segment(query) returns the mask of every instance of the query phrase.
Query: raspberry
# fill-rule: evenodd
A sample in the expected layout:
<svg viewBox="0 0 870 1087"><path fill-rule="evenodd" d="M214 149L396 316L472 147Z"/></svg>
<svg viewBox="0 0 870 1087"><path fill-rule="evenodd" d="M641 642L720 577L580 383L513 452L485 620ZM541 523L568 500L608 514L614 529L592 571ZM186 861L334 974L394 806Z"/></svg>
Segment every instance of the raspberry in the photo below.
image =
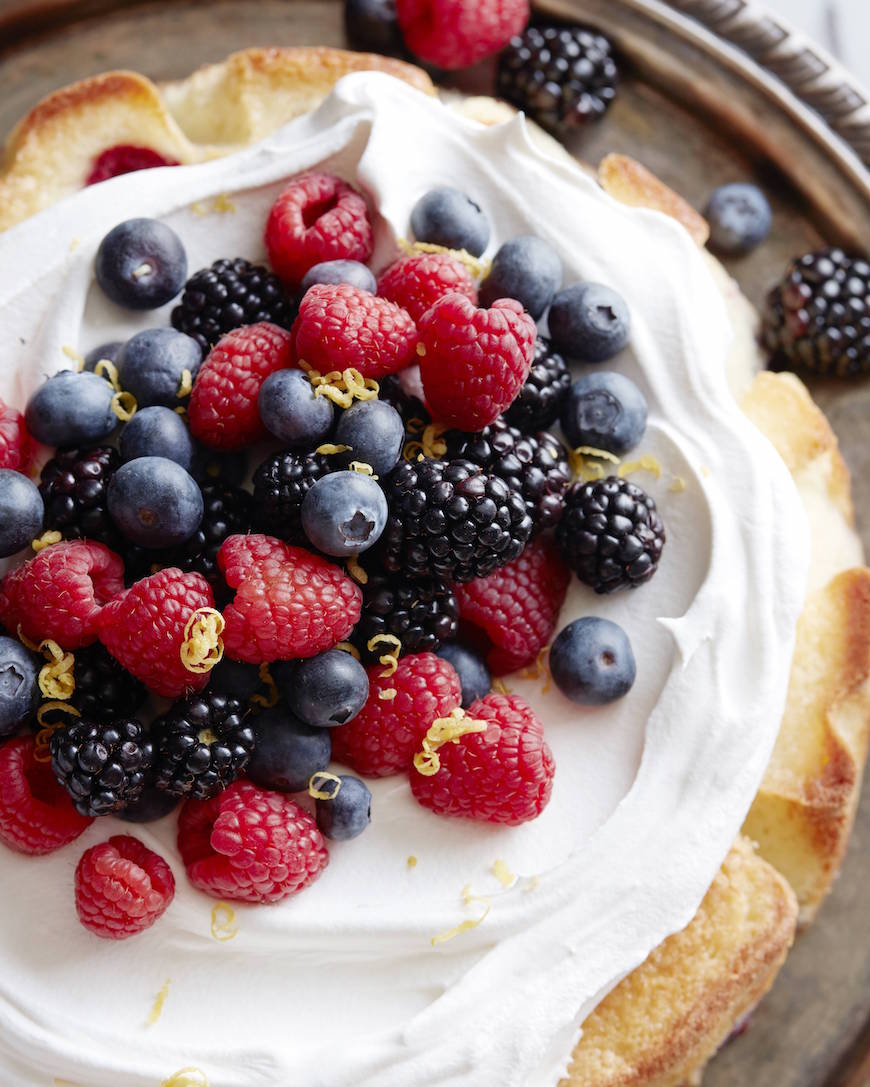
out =
<svg viewBox="0 0 870 1087"><path fill-rule="evenodd" d="M553 756L545 740L542 724L522 698L491 693L472 703L467 712L467 718L487 723L486 731L467 733L454 742L445 742L436 749L438 770L427 777L415 767L411 770L411 789L417 801L437 814L508 825L518 825L538 817L549 801L555 769Z"/></svg>
<svg viewBox="0 0 870 1087"><path fill-rule="evenodd" d="M416 326L407 312L385 298L380 298L349 284L317 284L307 291L301 303L298 316L292 330L295 357L324 372L354 367L367 377L375 378L401 370L415 361L418 338Z"/></svg>
<svg viewBox="0 0 870 1087"><path fill-rule="evenodd" d="M184 805L179 819L178 845L190 882L198 889L215 898L254 903L274 903L300 891L315 880L328 863L328 852L314 819L288 796L260 789L244 779L234 783L216 797L205 801L190 800Z"/></svg>
<svg viewBox="0 0 870 1087"><path fill-rule="evenodd" d="M196 610L213 607L212 591L207 581L197 572L184 573L176 568L168 568L143 579L122 593L103 609L99 617L99 636L106 648L123 666L154 693L169 698L177 698L189 692L201 690L207 682L207 673L192 672L185 667L181 657L186 625Z"/></svg>
<svg viewBox="0 0 870 1087"><path fill-rule="evenodd" d="M259 415L258 400L260 388L270 373L292 366L291 338L287 331L266 321L232 331L221 339L205 360L196 377L188 406L188 416L192 435L208 446L223 450L238 450L267 435Z"/></svg>
<svg viewBox="0 0 870 1087"><path fill-rule="evenodd" d="M350 259L365 263L374 251L374 236L365 201L351 186L337 177L324 173L310 173L293 179L280 194L270 210L265 231L265 241L270 262L276 273L288 284L298 285L311 267L321 262L339 259Z"/></svg>
<svg viewBox="0 0 870 1087"><path fill-rule="evenodd" d="M385 667L380 663L367 668L369 680L369 696L361 711L346 724L331 729L333 758L366 776L381 777L406 771L433 721L450 713L461 702L461 684L452 665L431 653L427 652L403 657L392 675L384 676ZM380 693L392 690L397 692L391 699L380 699Z"/></svg>
<svg viewBox="0 0 870 1087"><path fill-rule="evenodd" d="M0 841L9 848L30 855L44 855L65 846L83 833L93 820L82 816L76 811L68 794L54 778L48 762L34 759L36 744L34 736L10 739L0 749Z"/></svg>
<svg viewBox="0 0 870 1087"><path fill-rule="evenodd" d="M413 254L400 258L387 268L378 281L378 294L404 308L415 321L419 321L428 309L446 294L454 292L462 294L476 305L478 300L478 292L472 276L464 264L450 253L437 252Z"/></svg>
<svg viewBox="0 0 870 1087"><path fill-rule="evenodd" d="M408 48L419 58L440 68L449 70L467 67L498 51L515 35L521 34L530 19L529 0L478 0L474 4L463 0L395 0L400 27Z"/></svg>
<svg viewBox="0 0 870 1087"><path fill-rule="evenodd" d="M87 186L121 175L146 169L164 166L176 166L181 164L176 160L170 159L149 148L140 146L120 144L103 151L94 161L93 166L85 182Z"/></svg>
<svg viewBox="0 0 870 1087"><path fill-rule="evenodd" d="M84 852L77 866L75 874L75 893L77 912L83 926L100 938L120 940L137 934L149 928L166 910L174 897L175 881L169 866L163 858L149 849L136 838L126 835L116 835Z"/></svg>
<svg viewBox="0 0 870 1087"><path fill-rule="evenodd" d="M10 469L25 472L30 465L34 451L34 443L27 429L23 415L0 400L0 469Z"/></svg>
<svg viewBox="0 0 870 1087"><path fill-rule="evenodd" d="M422 352L420 369L428 407L437 420L466 431L477 431L490 424L513 402L527 377L534 357L536 334L536 324L514 299L497 300L490 309L479 309L464 295L453 293L443 297L420 320L419 329Z"/></svg>
<svg viewBox="0 0 870 1087"><path fill-rule="evenodd" d="M222 546L218 554L218 563L230 588L237 590L234 599L223 611L226 626L223 636L227 654L234 659L251 663L313 656L331 648L349 635L361 614L361 590L342 569L319 556L269 536L253 534L246 536L231 536Z"/></svg>
<svg viewBox="0 0 870 1087"><path fill-rule="evenodd" d="M123 590L123 564L119 557L102 544L88 541L64 541L44 549L19 567L9 572L0 583L0 619L10 631L20 628L25 637L36 642L51 638L65 649L73 650L94 642L98 636L98 623L103 607Z"/></svg>

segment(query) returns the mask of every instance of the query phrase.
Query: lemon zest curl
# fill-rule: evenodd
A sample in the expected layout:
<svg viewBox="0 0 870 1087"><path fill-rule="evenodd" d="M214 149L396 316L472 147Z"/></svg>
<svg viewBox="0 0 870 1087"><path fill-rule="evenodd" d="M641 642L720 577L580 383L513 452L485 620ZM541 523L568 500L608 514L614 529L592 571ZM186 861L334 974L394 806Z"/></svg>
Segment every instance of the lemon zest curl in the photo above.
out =
<svg viewBox="0 0 870 1087"><path fill-rule="evenodd" d="M318 771L311 775L308 785L308 793L313 799L330 801L335 799L341 788L342 782L339 776L327 771ZM325 785L334 785L333 789L326 789Z"/></svg>
<svg viewBox="0 0 870 1087"><path fill-rule="evenodd" d="M224 647L221 635L225 627L225 620L219 611L210 607L204 607L196 610L189 618L184 629L184 636L180 651L181 662L188 671L198 674L206 674L223 658Z"/></svg>
<svg viewBox="0 0 870 1087"><path fill-rule="evenodd" d="M422 776L434 776L440 770L441 762L437 750L448 742L456 742L465 735L484 732L488 727L486 722L472 718L460 707L455 707L448 716L435 719L423 739L422 750L416 753L413 760L414 767Z"/></svg>

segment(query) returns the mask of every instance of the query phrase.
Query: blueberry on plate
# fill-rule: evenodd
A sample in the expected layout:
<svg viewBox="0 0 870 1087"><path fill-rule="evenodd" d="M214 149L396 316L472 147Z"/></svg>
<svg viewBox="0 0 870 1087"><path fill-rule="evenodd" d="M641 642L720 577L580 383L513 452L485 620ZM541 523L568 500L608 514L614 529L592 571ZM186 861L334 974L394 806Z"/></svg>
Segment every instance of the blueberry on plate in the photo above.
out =
<svg viewBox="0 0 870 1087"><path fill-rule="evenodd" d="M377 282L375 276L365 264L354 260L339 259L318 263L310 268L303 278L301 284L300 295L304 295L310 287L319 284L337 285L348 284L374 294L377 290Z"/></svg>
<svg viewBox="0 0 870 1087"><path fill-rule="evenodd" d="M500 298L513 298L520 302L533 319L537 320L543 315L561 284L562 276L561 260L555 250L544 240L532 235L523 235L510 240L502 245L493 259L491 270L480 286L480 305L488 307Z"/></svg>
<svg viewBox="0 0 870 1087"><path fill-rule="evenodd" d="M138 798L127 803L122 810L115 813L120 819L128 822L144 824L154 822L169 814L178 806L181 798L163 789L158 789L152 781L148 781Z"/></svg>
<svg viewBox="0 0 870 1087"><path fill-rule="evenodd" d="M134 395L139 408L157 405L173 408L181 403L179 393L196 375L202 362L202 352L199 343L188 335L170 328L152 328L138 333L125 343L119 359L119 376L122 387Z"/></svg>
<svg viewBox="0 0 870 1087"><path fill-rule="evenodd" d="M322 792L333 794L328 798L317 798L315 815L318 828L326 838L338 841L350 840L358 836L364 831L371 821L371 794L369 788L359 778L349 775L339 775L339 782L328 780L322 784Z"/></svg>
<svg viewBox="0 0 870 1087"><path fill-rule="evenodd" d="M181 416L170 408L162 406L151 406L137 411L123 429L119 441L119 449L122 460L126 462L146 456L159 456L174 461L187 471L191 468L194 452L194 444L187 426Z"/></svg>
<svg viewBox="0 0 870 1087"><path fill-rule="evenodd" d="M481 208L466 194L452 187L438 187L429 191L418 200L411 213L411 229L417 241L435 244L454 249L463 249L474 256L481 256L489 243L490 229L487 219Z"/></svg>
<svg viewBox="0 0 870 1087"><path fill-rule="evenodd" d="M85 355L84 370L89 372L93 372L97 363L102 360L106 360L117 365L122 350L124 346L124 341L112 341L99 345L90 351Z"/></svg>
<svg viewBox="0 0 870 1087"><path fill-rule="evenodd" d="M304 724L318 728L329 728L347 723L362 709L369 695L369 682L365 668L349 653L334 648L307 659L277 662L272 665L271 672L279 691L289 708Z"/></svg>
<svg viewBox="0 0 870 1087"><path fill-rule="evenodd" d="M399 26L395 0L345 0L344 9L344 17L346 36L354 49L379 54L405 54L404 42Z"/></svg>
<svg viewBox="0 0 870 1087"><path fill-rule="evenodd" d="M572 622L561 631L553 642L549 654L549 666L554 682L566 697L582 705L602 705L621 698L631 689L636 677L636 664L629 638L620 626L609 620L597 617L585 617Z"/></svg>
<svg viewBox="0 0 870 1087"><path fill-rule="evenodd" d="M630 315L626 303L618 293L605 285L594 283L580 283L564 288L555 295L549 313L549 332L554 347L571 358L590 363L606 361L620 352L628 343L630 332Z"/></svg>
<svg viewBox="0 0 870 1087"><path fill-rule="evenodd" d="M209 674L209 690L232 696L243 702L247 702L260 688L263 682L257 665L238 661L224 656Z"/></svg>
<svg viewBox="0 0 870 1087"><path fill-rule="evenodd" d="M180 293L187 277L187 260L184 248L177 234L168 226L157 220L145 218L134 218L118 224L101 241L95 260L95 273L97 281L108 298L122 307L137 310L148 310L160 307Z"/></svg>
<svg viewBox="0 0 870 1087"><path fill-rule="evenodd" d="M96 374L66 370L58 373L36 389L28 401L25 411L25 420L30 433L43 444L59 447L87 445L100 442L111 434L118 424L118 418L112 409L114 390L108 382Z"/></svg>
<svg viewBox="0 0 870 1087"><path fill-rule="evenodd" d="M646 428L648 411L646 399L636 384L622 374L612 371L593 371L575 381L563 404L561 414L561 426L572 447L589 446L620 455L635 447L642 438Z"/></svg>
<svg viewBox="0 0 870 1087"><path fill-rule="evenodd" d="M287 369L272 373L263 383L259 392L258 405L261 418L268 431L292 449L309 449L315 447L327 438L332 428L334 419L334 406L327 397L318 397L308 377L302 370Z"/></svg>
<svg viewBox="0 0 870 1087"><path fill-rule="evenodd" d="M31 480L19 472L9 469L0 469L0 558L8 557L17 553L41 533L44 519L44 504L38 488Z"/></svg>
<svg viewBox="0 0 870 1087"><path fill-rule="evenodd" d="M755 185L748 183L731 183L719 187L712 193L703 213L710 226L710 247L722 254L735 256L745 254L761 243L769 235L772 220L771 209L765 194Z"/></svg>
<svg viewBox="0 0 870 1087"><path fill-rule="evenodd" d="M395 467L399 460L405 439L404 424L400 415L393 406L379 399L358 401L341 413L335 432L335 443L350 446L349 451L340 455L344 465L356 460L369 464L376 475L383 477Z"/></svg>
<svg viewBox="0 0 870 1087"><path fill-rule="evenodd" d="M164 457L146 456L124 463L112 477L108 489L108 511L123 535L132 542L146 548L163 548L183 543L196 532L202 520L204 507L202 493L195 481L180 465Z"/></svg>
<svg viewBox="0 0 870 1087"><path fill-rule="evenodd" d="M328 767L331 755L331 741L328 729L313 728L302 723L281 705L265 710L254 719L254 728L256 741L254 752L246 768L247 776L260 787L289 793L306 791L311 775Z"/></svg>
<svg viewBox="0 0 870 1087"><path fill-rule="evenodd" d="M38 685L38 674L42 664L26 648L13 638L0 635L0 738L5 738L15 733L35 712L41 697Z"/></svg>
<svg viewBox="0 0 870 1087"><path fill-rule="evenodd" d="M327 475L316 481L304 497L301 508L302 527L311 544L326 554L339 558L358 555L374 545L384 530L388 514L387 500L376 480L356 471L339 471Z"/></svg>
<svg viewBox="0 0 870 1087"><path fill-rule="evenodd" d="M449 642L444 644L436 651L437 655L450 663L458 675L461 686L461 706L467 709L472 702L488 694L492 686L492 679L490 671L482 657L474 651L456 642Z"/></svg>

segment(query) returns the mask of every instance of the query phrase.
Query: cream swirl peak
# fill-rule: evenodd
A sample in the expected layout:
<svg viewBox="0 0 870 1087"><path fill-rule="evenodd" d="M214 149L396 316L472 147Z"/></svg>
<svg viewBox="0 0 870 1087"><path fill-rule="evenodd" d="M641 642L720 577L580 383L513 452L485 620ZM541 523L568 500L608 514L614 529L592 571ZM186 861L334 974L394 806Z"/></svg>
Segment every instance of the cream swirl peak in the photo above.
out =
<svg viewBox="0 0 870 1087"><path fill-rule="evenodd" d="M373 826L353 843L332 843L330 866L315 885L276 906L236 907L233 926L213 929L213 911L228 913L188 884L176 849L174 816L133 832L168 860L176 874L177 896L161 923L128 943L101 943L78 925L73 905L72 872L83 849L121 830L113 819L98 820L76 844L39 860L0 850L0 871L7 894L0 931L0 1062L15 1087L43 1087L55 1077L86 1087L154 1087L186 1065L201 1069L212 1087L436 1087L555 1087L583 1018L616 982L691 918L736 834L762 777L780 722L807 569L806 525L790 476L766 440L744 419L727 390L723 364L731 334L722 300L701 254L679 226L657 213L623 207L567 163L549 159L530 144L522 120L486 131L385 75L359 73L343 80L322 107L255 147L213 163L122 177L82 192L0 237L1 397L20 406L42 377L68 365L63 346L84 350L167 320L168 310L141 316L112 307L93 285L92 258L102 236L120 220L136 216L161 217L180 234L194 270L223 255L262 259L262 229L270 205L286 178L318 165L359 184L377 210L376 268L388 262L418 196L436 184L456 184L481 203L492 225L492 249L518 233L535 233L553 243L563 259L566 282L592 278L617 288L632 309L632 347L612 364L641 385L651 409L643 447L665 468L661 480L647 483L668 527L669 541L657 577L640 591L602 599L575 582L559 624L588 613L615 619L629 632L639 677L628 698L585 712L536 679L508 680L541 716L557 765L552 801L538 820L513 830L438 818L415 804L404 777L373 782ZM668 487L673 474L687 483L680 494Z"/></svg>

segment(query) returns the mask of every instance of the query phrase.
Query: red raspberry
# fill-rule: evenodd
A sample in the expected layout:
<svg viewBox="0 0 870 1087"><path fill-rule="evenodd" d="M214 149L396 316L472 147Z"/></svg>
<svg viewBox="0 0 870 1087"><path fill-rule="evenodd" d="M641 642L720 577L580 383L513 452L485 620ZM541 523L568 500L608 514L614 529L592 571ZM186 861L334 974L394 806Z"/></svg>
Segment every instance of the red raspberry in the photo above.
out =
<svg viewBox="0 0 870 1087"><path fill-rule="evenodd" d="M9 469L25 472L31 464L34 452L34 443L26 427L23 415L0 400L0 469Z"/></svg>
<svg viewBox="0 0 870 1087"><path fill-rule="evenodd" d="M313 882L327 865L329 857L325 844L312 816L287 796L276 792L260 790L247 780L239 780L208 801L186 801L179 818L178 845L191 884L211 897L254 903L274 903L300 891Z"/></svg>
<svg viewBox="0 0 870 1087"><path fill-rule="evenodd" d="M347 724L331 729L333 757L366 776L380 777L407 771L429 728L436 718L448 715L461 701L461 686L456 672L448 662L428 652L401 657L395 674L383 677L384 665L378 664L367 668L370 687L367 702L359 713ZM395 696L389 700L380 699L380 692L396 690Z"/></svg>
<svg viewBox="0 0 870 1087"><path fill-rule="evenodd" d="M102 544L90 541L64 541L46 548L20 566L7 573L0 584L0 620L13 632L20 628L25 637L36 642L51 638L65 649L74 650L94 642L98 636L98 623L102 608L124 590L122 559Z"/></svg>
<svg viewBox="0 0 870 1087"><path fill-rule="evenodd" d="M270 210L265 231L265 240L270 262L274 270L286 283L295 286L301 282L306 272L317 263L339 259L350 259L365 263L370 258L374 247L374 237L366 203L362 196L340 178L324 173L310 173L291 180L278 197Z"/></svg>
<svg viewBox="0 0 870 1087"><path fill-rule="evenodd" d="M399 371L415 361L418 336L414 322L406 311L388 300L347 284L333 285L320 284L312 287L305 294L292 330L296 358L323 372L354 367L367 377L375 378Z"/></svg>
<svg viewBox="0 0 870 1087"><path fill-rule="evenodd" d="M510 299L496 301L490 309L479 309L464 295L453 293L442 298L424 316L419 323L421 346L420 370L428 408L438 421L465 431L477 431L490 424L513 402L528 375L534 357L536 325L518 302Z"/></svg>
<svg viewBox="0 0 870 1087"><path fill-rule="evenodd" d="M453 292L463 294L476 305L478 298L477 287L467 267L452 254L438 252L412 254L401 258L388 267L378 280L378 294L404 308L418 322L432 305L446 294Z"/></svg>
<svg viewBox="0 0 870 1087"><path fill-rule="evenodd" d="M149 928L166 910L174 897L175 882L168 863L133 836L116 835L84 852L75 870L75 896L78 915L83 926L99 937L117 940L128 938Z"/></svg>
<svg viewBox="0 0 870 1087"><path fill-rule="evenodd" d="M454 587L463 624L470 624L484 631L490 647L486 658L491 671L497 675L507 674L532 663L552 637L570 583L570 572L556 548L547 540L540 538L531 542L517 559L487 576Z"/></svg>
<svg viewBox="0 0 870 1087"><path fill-rule="evenodd" d="M223 450L235 450L244 448L267 435L259 414L258 399L261 386L270 374L293 365L290 333L266 321L232 330L216 344L202 365L195 379L188 406L188 418L192 434L206 446Z"/></svg>
<svg viewBox="0 0 870 1087"><path fill-rule="evenodd" d="M0 841L11 849L30 855L44 855L63 847L81 835L94 820L77 813L68 792L55 780L48 761L40 762L34 758L36 743L34 736L10 739L0 749Z"/></svg>
<svg viewBox="0 0 870 1087"><path fill-rule="evenodd" d="M218 554L218 563L230 588L237 590L233 601L223 611L226 626L223 636L226 652L231 658L251 663L313 656L331 648L349 635L360 616L362 596L359 586L338 566L304 549L265 535L230 536L223 544Z"/></svg>
<svg viewBox="0 0 870 1087"><path fill-rule="evenodd" d="M176 166L180 164L177 160L170 159L149 148L140 146L120 144L109 148L96 157L92 169L85 182L87 186L121 175L145 169L163 166Z"/></svg>
<svg viewBox="0 0 870 1087"><path fill-rule="evenodd" d="M408 48L421 59L440 68L449 70L468 67L505 46L510 38L521 33L528 23L530 15L528 0L395 0L400 28Z"/></svg>
<svg viewBox="0 0 870 1087"><path fill-rule="evenodd" d="M207 581L199 574L170 567L140 580L105 607L99 616L99 637L111 654L154 693L172 699L204 688L209 675L187 670L181 657L186 625L195 611L214 606L212 591Z"/></svg>
<svg viewBox="0 0 870 1087"><path fill-rule="evenodd" d="M549 801L555 764L540 721L522 698L491 693L471 704L466 714L469 718L487 723L486 731L468 733L436 749L440 767L432 776L426 776L413 767L410 772L412 792L419 803L439 814L515 826L536 818Z"/></svg>

